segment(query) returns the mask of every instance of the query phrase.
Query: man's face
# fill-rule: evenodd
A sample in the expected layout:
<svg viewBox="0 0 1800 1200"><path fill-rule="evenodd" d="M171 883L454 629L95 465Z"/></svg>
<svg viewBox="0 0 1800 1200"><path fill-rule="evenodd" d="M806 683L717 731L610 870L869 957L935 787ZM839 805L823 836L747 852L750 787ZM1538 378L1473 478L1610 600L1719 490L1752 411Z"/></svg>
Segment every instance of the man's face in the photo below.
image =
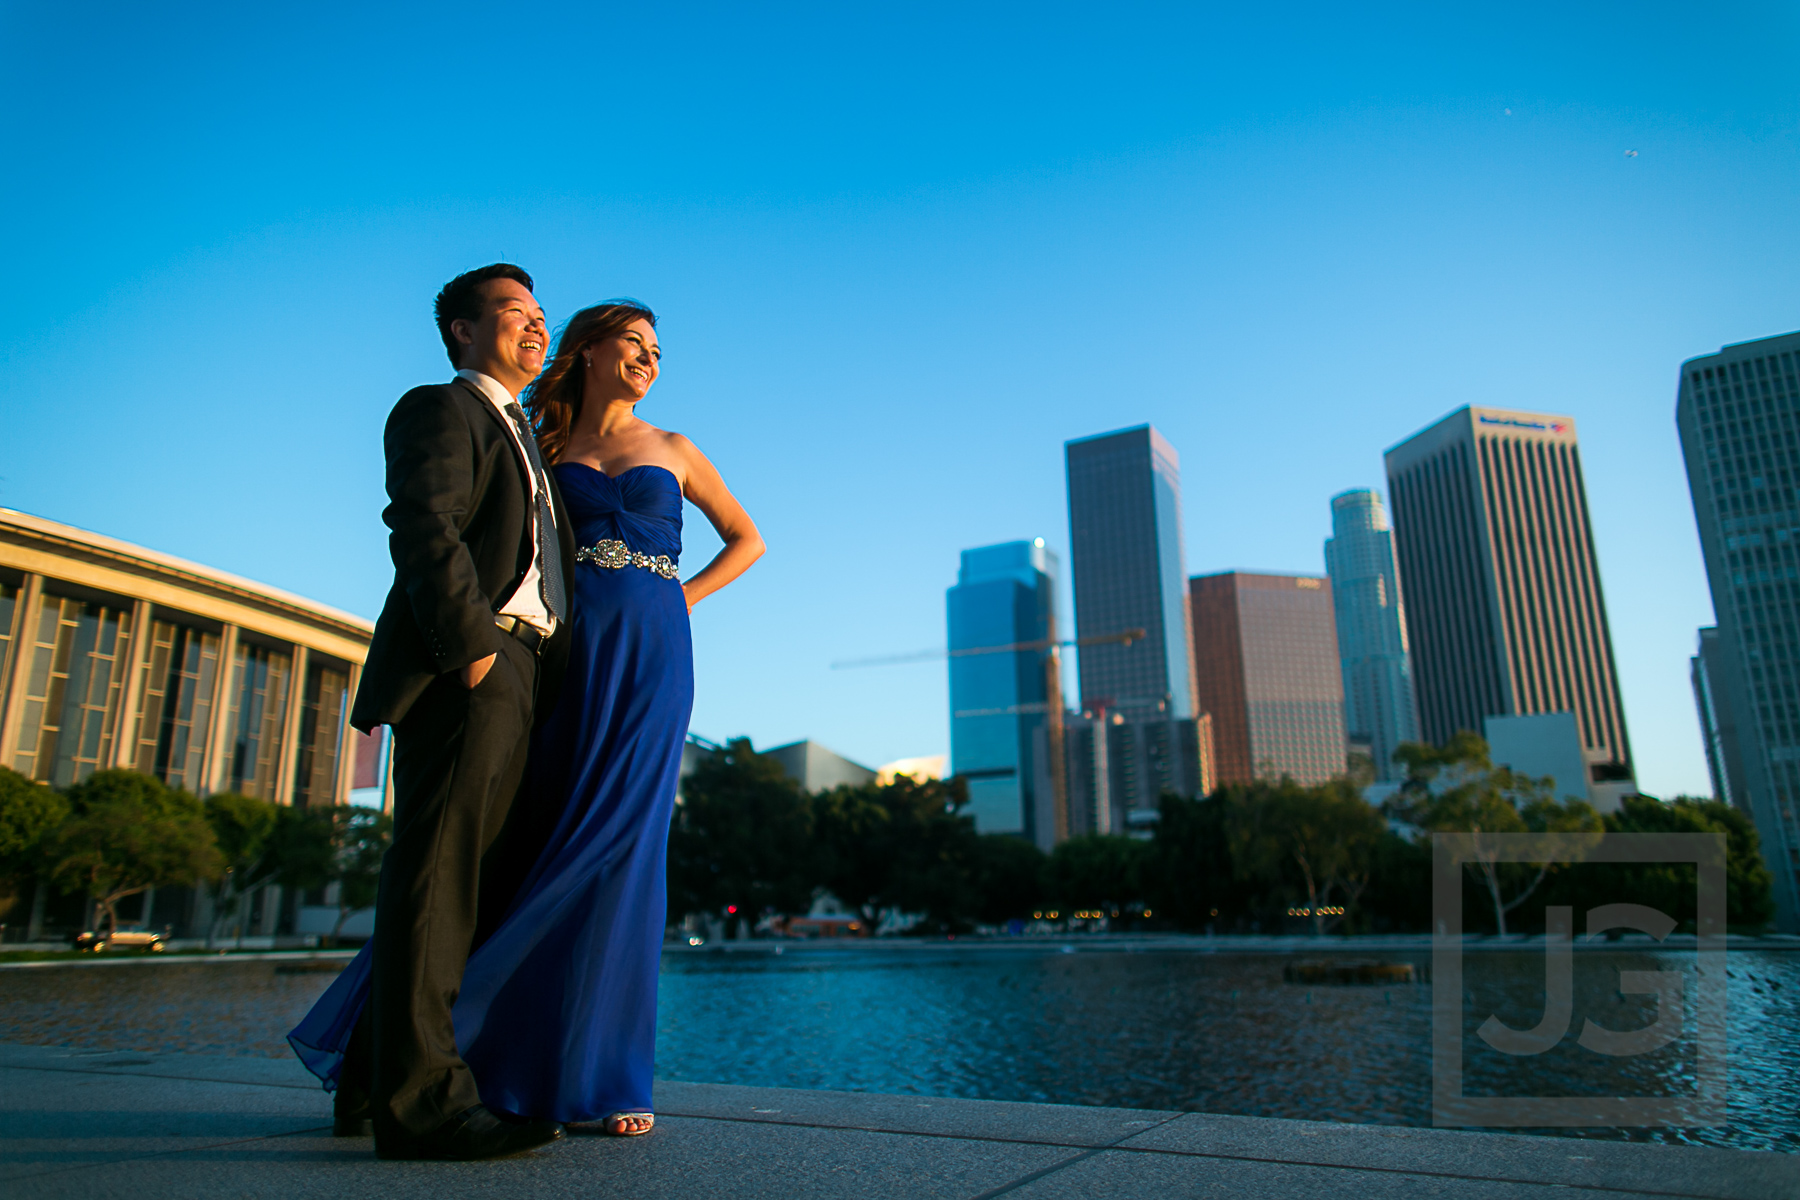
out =
<svg viewBox="0 0 1800 1200"><path fill-rule="evenodd" d="M461 366L482 371L516 392L542 372L547 344L547 329L543 313L529 290L514 280L502 278L485 282L483 309L478 321L459 319L451 323L452 333L464 347L460 358Z"/></svg>

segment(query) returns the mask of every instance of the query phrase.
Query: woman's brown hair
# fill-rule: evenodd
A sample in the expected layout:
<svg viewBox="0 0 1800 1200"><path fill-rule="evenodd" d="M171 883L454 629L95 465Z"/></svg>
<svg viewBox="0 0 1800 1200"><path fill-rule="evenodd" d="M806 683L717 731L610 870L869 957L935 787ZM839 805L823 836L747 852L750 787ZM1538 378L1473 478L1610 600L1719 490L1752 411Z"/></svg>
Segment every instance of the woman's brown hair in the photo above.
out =
<svg viewBox="0 0 1800 1200"><path fill-rule="evenodd" d="M620 335L633 321L644 320L654 328L657 316L646 306L634 300L616 300L583 309L571 316L559 333L550 364L527 388L520 399L533 427L545 462L555 463L568 442L581 411L585 374L583 359L585 350L596 343Z"/></svg>

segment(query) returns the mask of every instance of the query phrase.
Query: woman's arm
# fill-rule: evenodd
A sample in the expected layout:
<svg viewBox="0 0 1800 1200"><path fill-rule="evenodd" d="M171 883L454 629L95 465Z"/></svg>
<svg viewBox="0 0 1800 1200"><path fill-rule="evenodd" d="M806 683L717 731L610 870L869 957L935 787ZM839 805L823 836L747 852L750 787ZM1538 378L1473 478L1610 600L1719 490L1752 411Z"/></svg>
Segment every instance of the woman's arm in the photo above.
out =
<svg viewBox="0 0 1800 1200"><path fill-rule="evenodd" d="M710 460L688 439L675 434L675 442L685 463L683 495L701 510L725 544L711 563L682 584L689 612L697 602L738 578L764 553L765 545L749 515L731 493Z"/></svg>

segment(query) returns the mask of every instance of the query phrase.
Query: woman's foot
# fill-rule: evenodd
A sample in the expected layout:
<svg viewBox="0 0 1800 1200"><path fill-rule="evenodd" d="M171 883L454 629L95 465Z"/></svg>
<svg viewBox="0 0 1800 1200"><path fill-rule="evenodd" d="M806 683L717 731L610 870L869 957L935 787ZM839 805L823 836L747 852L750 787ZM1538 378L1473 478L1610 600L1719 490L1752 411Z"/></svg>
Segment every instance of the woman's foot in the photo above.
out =
<svg viewBox="0 0 1800 1200"><path fill-rule="evenodd" d="M654 1125L654 1115L649 1112L620 1112L609 1115L601 1123L603 1132L609 1135L628 1137L641 1136L650 1132Z"/></svg>

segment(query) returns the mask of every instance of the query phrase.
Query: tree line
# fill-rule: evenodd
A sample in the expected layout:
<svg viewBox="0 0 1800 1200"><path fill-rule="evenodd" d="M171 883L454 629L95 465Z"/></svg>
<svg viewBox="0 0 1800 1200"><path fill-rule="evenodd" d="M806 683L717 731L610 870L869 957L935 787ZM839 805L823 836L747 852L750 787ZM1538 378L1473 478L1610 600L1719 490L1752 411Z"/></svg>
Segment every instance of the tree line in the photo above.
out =
<svg viewBox="0 0 1800 1200"><path fill-rule="evenodd" d="M1395 756L1407 772L1399 792L1378 809L1363 799L1366 773L1307 787L1285 777L1227 786L1201 798L1164 794L1153 836L1089 835L1068 839L1048 854L1016 835L976 833L962 781L898 779L807 794L777 765L739 738L707 754L685 780L670 839L670 915L704 914L734 927L779 914L804 914L818 895L829 892L873 931L889 911L918 915L915 932L944 934L1032 921L1105 921L1107 928L1323 934L1427 930L1431 923L1431 832L1721 832L1728 844L1728 922L1737 929L1760 929L1773 915L1770 880L1753 823L1729 805L1702 799L1633 797L1604 817L1583 801L1556 799L1548 782L1492 765L1484 740L1465 732L1441 747L1409 743ZM1648 904L1687 924L1694 919L1693 867L1678 864L1533 866L1500 862L1488 854L1468 863L1464 881L1464 928L1499 933L1542 930L1546 905L1571 905L1579 912L1619 900Z"/></svg>
<svg viewBox="0 0 1800 1200"><path fill-rule="evenodd" d="M1226 786L1203 798L1164 794L1152 837L1090 835L1068 839L1048 854L1016 835L977 833L962 780L897 780L808 793L743 738L706 753L685 780L669 837L669 916L705 915L737 931L778 916L804 914L827 892L874 930L894 912L916 917L915 933L951 934L1029 922L1105 924L1106 928L1316 934L1425 930L1431 926L1431 832L1719 832L1727 838L1728 922L1737 929L1758 929L1772 917L1771 882L1752 823L1731 806L1709 800L1632 797L1604 817L1582 801L1556 799L1547 782L1492 765L1483 740L1465 732L1441 747L1409 743L1395 756L1407 772L1399 792L1378 809L1361 798L1367 778L1350 775L1308 787L1286 777ZM38 883L93 898L100 926L113 930L120 903L153 887L196 886L211 899L211 941L247 924L252 894L271 883L302 890L338 883L339 928L350 913L372 905L392 821L362 807L293 808L227 792L202 799L130 770L104 770L61 792L0 768L0 901ZM1694 919L1693 867L1678 864L1530 866L1476 854L1464 877L1464 928L1504 933L1542 930L1546 905L1588 908L1621 901L1648 904L1686 924Z"/></svg>
<svg viewBox="0 0 1800 1200"><path fill-rule="evenodd" d="M123 769L101 770L61 792L0 767L0 900L10 895L16 905L27 890L43 883L61 893L86 895L93 902L94 927L109 937L118 928L120 904L153 888L183 886L200 887L211 901L209 945L248 924L253 893L269 885L305 890L337 883L339 915L333 938L351 913L373 905L381 859L391 835L391 818L358 806L294 808L235 793L216 793L203 800L145 774Z"/></svg>

